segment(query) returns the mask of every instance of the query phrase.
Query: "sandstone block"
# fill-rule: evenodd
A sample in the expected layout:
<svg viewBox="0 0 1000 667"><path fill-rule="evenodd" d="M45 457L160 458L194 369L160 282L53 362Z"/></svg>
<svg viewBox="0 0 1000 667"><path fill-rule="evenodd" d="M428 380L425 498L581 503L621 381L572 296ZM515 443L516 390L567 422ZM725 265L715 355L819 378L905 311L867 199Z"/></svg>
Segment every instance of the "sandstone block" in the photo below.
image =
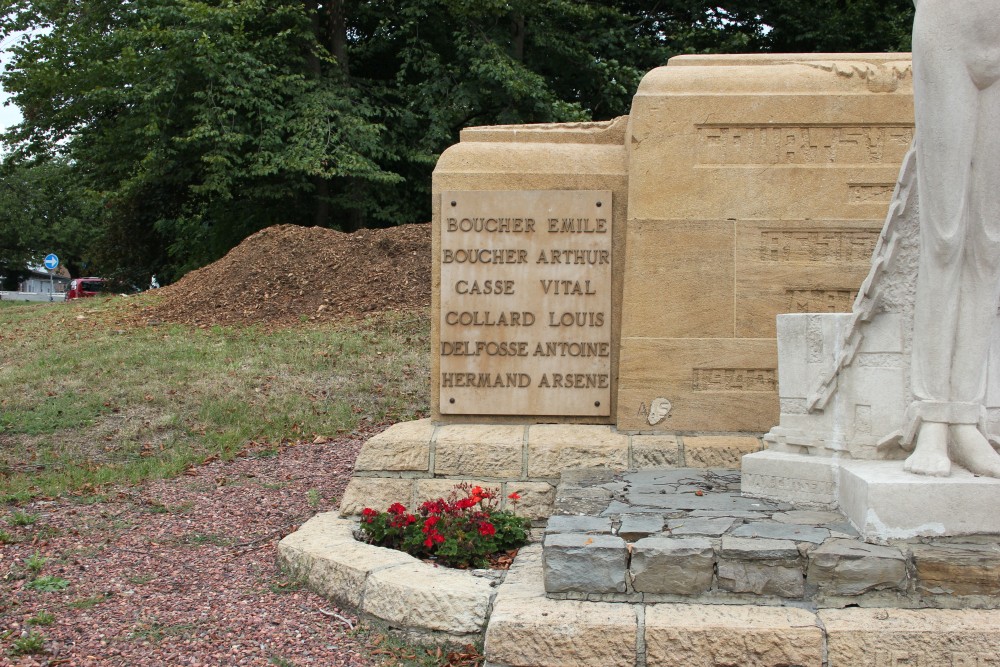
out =
<svg viewBox="0 0 1000 667"><path fill-rule="evenodd" d="M399 551L377 547L356 541L353 536L354 521L337 518L334 513L324 513L311 518L296 531L282 539L278 547L279 559L294 572L307 577L310 589L343 605L356 609L360 606L366 578L373 572L401 565L410 565L418 562L415 558Z"/></svg>
<svg viewBox="0 0 1000 667"><path fill-rule="evenodd" d="M639 592L685 595L696 595L710 590L712 586L715 558L711 541L705 538L671 538L649 537L637 541L633 546L630 573L634 589Z"/></svg>
<svg viewBox="0 0 1000 667"><path fill-rule="evenodd" d="M412 501L413 480L398 479L355 477L350 481L341 501L340 512L341 516L358 515L366 506L381 511L386 510L391 503L399 502L410 508Z"/></svg>
<svg viewBox="0 0 1000 667"><path fill-rule="evenodd" d="M544 542L544 571L545 591L555 593L576 591L590 593L621 593L626 591L627 548L623 539L608 535L571 534L547 535Z"/></svg>
<svg viewBox="0 0 1000 667"><path fill-rule="evenodd" d="M494 602L497 606L504 600L511 598L523 599L528 598L545 598L543 574L543 548L541 543L533 543L521 548L498 591Z"/></svg>
<svg viewBox="0 0 1000 667"><path fill-rule="evenodd" d="M566 468L605 467L617 470L625 470L628 466L628 436L614 432L608 426L593 426L573 424L547 424L530 426L528 434L528 476L533 477L558 477Z"/></svg>
<svg viewBox="0 0 1000 667"><path fill-rule="evenodd" d="M821 592L832 595L859 595L868 591L889 588L906 589L906 558L898 548L866 544L857 540L837 539L824 543L808 554L807 583L818 587Z"/></svg>
<svg viewBox="0 0 1000 667"><path fill-rule="evenodd" d="M435 447L435 475L456 475L502 477L520 477L522 473L523 448L525 427L519 426L479 424L444 425L438 429Z"/></svg>
<svg viewBox="0 0 1000 667"><path fill-rule="evenodd" d="M653 428L672 431L702 431L765 432L776 423L779 415L777 396L777 350L773 339L699 338L666 338L626 337L623 333L619 369L619 387L617 409L617 427L622 430L648 431L651 427L642 412L657 398L667 398L672 404L670 416ZM693 466L696 462L688 461L682 465Z"/></svg>
<svg viewBox="0 0 1000 667"><path fill-rule="evenodd" d="M759 438L748 436L685 436L683 440L683 446L685 465L689 467L715 467L740 468L742 456L761 450L761 444Z"/></svg>
<svg viewBox="0 0 1000 667"><path fill-rule="evenodd" d="M523 667L633 667L636 663L636 641L637 623L634 610L630 605L595 602L555 601L544 598L518 598L504 597L497 600L486 633L484 653L489 663Z"/></svg>
<svg viewBox="0 0 1000 667"><path fill-rule="evenodd" d="M415 507L426 501L441 498L447 499L458 484L467 484L496 492L500 497L501 493L501 485L497 482L492 483L475 479L418 479L416 483L416 494ZM464 493L459 492L459 497L464 497Z"/></svg>
<svg viewBox="0 0 1000 667"><path fill-rule="evenodd" d="M694 338L705 339L731 337L734 325L734 222L725 220L638 220L632 219L628 229L630 238L625 270L633 283L649 285L664 284L666 275L671 275L670 289L629 290L622 310L623 330L636 337Z"/></svg>
<svg viewBox="0 0 1000 667"><path fill-rule="evenodd" d="M782 607L656 604L647 606L645 613L645 641L648 666L653 667L717 667L725 665L744 667L783 667L787 666L816 667L823 665L823 636L813 614L802 609Z"/></svg>
<svg viewBox="0 0 1000 667"><path fill-rule="evenodd" d="M880 667L884 665L936 665L985 667L996 663L1000 650L1000 610L921 610L849 608L836 610L821 610L818 615L827 632L828 667Z"/></svg>
<svg viewBox="0 0 1000 667"><path fill-rule="evenodd" d="M681 458L679 442L675 435L634 435L632 439L632 459L631 468L639 469L646 468L658 468L675 467L680 465Z"/></svg>
<svg viewBox="0 0 1000 667"><path fill-rule="evenodd" d="M355 471L427 471L429 467L430 442L435 428L429 418L414 421L400 422L370 439L362 446L355 463Z"/></svg>
<svg viewBox="0 0 1000 667"><path fill-rule="evenodd" d="M911 551L915 565L917 586L918 590L930 593L946 593L954 595L1000 595L1000 548L997 544L988 545L966 544L922 544L912 546Z"/></svg>
<svg viewBox="0 0 1000 667"><path fill-rule="evenodd" d="M407 628L428 629L456 635L481 632L487 621L493 590L489 580L471 576L466 572L441 568L419 562L372 573L368 578L361 607L362 612L371 614L389 623Z"/></svg>
<svg viewBox="0 0 1000 667"><path fill-rule="evenodd" d="M521 496L515 507L505 496L505 508L514 510L515 514L535 520L545 519L552 514L556 491L556 487L546 482L529 482L514 481L506 483L506 495L514 492Z"/></svg>

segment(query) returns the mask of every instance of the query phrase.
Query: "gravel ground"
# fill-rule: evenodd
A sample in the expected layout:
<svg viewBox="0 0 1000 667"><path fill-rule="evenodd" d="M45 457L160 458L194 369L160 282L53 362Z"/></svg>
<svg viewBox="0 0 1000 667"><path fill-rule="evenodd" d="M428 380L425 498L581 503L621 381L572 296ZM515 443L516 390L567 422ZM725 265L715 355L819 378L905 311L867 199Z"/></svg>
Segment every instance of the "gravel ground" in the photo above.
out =
<svg viewBox="0 0 1000 667"><path fill-rule="evenodd" d="M17 508L0 508L0 516L11 522L15 509L38 517L33 524L25 526L0 525L15 542L0 545L0 665L373 665L385 648L375 648L381 638L375 633L350 630L356 619L293 582L276 568L276 543L314 513L336 508L361 445L377 428L332 440L281 445L279 449L256 446L234 461L207 463L176 479L106 490L108 500L89 504L83 499L42 500ZM45 635L45 653L23 656L10 654L16 640L32 630ZM47 575L68 581L65 591L42 592L28 587L30 580ZM45 610L55 617L51 625L31 624L27 621ZM34 574L29 566L34 553L48 559Z"/></svg>

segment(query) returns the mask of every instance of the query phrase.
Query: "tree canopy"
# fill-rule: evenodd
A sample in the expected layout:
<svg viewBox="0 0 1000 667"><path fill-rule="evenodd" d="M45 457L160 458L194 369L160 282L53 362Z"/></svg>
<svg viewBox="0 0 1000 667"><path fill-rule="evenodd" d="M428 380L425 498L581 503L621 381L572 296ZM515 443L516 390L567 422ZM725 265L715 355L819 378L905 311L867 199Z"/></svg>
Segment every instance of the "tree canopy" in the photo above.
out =
<svg viewBox="0 0 1000 667"><path fill-rule="evenodd" d="M2 138L11 149L0 170L0 271L58 246L61 255L104 275L137 281L156 273L169 280L221 256L250 233L279 222L346 229L428 220L430 173L439 154L468 125L597 120L625 114L642 74L680 52L895 50L908 48L911 0L818 0L812 3L779 0L706 3L687 0L255 0L0 0L0 37L31 31L13 47L2 84L22 110L25 120Z"/></svg>

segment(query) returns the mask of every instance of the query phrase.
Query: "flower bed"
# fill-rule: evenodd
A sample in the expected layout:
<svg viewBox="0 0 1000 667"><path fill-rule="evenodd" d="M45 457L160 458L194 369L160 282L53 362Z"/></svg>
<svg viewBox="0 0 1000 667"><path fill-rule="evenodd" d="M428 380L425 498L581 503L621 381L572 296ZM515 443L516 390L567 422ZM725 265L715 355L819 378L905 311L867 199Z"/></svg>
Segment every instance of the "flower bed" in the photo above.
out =
<svg viewBox="0 0 1000 667"><path fill-rule="evenodd" d="M363 509L359 527L362 539L368 543L403 551L418 558L432 559L445 566L458 568L489 567L491 556L518 548L527 542L530 520L516 516L513 510L500 510L499 491L461 483L456 486L446 499L426 500L414 513L410 513L402 503L394 503L383 513L367 507ZM508 497L515 509L519 496L512 492Z"/></svg>

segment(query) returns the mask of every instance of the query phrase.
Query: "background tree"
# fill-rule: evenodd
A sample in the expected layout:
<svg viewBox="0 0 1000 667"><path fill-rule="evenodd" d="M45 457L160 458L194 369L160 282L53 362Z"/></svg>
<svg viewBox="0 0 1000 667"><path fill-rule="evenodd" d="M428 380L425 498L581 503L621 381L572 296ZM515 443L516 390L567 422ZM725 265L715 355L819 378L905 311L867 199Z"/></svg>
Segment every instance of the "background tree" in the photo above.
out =
<svg viewBox="0 0 1000 667"><path fill-rule="evenodd" d="M430 175L440 151L456 141L461 128L474 125L607 119L626 113L641 76L676 53L778 50L881 50L907 46L911 0L817 0L816 4L780 0L709 3L681 0L181 0L0 0L0 38L20 29L37 30L15 49L2 83L22 109L26 120L4 137L13 148L0 179L50 163L62 165L69 190L86 203L94 241L86 252L102 273L138 282L153 272L168 280L218 257L255 230L277 223L314 224L346 230L428 220Z"/></svg>

